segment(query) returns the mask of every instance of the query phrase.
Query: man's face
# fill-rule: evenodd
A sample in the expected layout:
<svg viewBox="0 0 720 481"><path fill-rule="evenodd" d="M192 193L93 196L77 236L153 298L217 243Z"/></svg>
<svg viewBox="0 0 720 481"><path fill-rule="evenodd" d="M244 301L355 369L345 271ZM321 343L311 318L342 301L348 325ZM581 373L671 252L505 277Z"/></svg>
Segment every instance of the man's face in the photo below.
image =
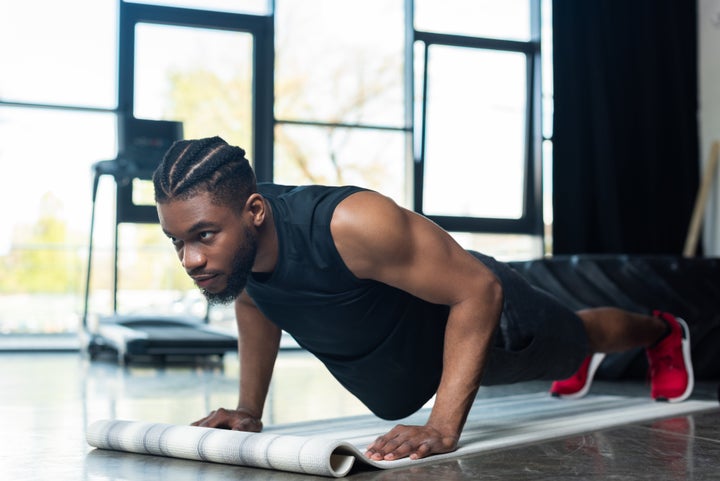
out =
<svg viewBox="0 0 720 481"><path fill-rule="evenodd" d="M227 303L233 301L243 290L254 263L257 249L257 235L250 221L229 207L212 203L210 194L202 193L185 200L177 200L157 205L161 228L171 240L182 264L188 274L211 303Z"/></svg>

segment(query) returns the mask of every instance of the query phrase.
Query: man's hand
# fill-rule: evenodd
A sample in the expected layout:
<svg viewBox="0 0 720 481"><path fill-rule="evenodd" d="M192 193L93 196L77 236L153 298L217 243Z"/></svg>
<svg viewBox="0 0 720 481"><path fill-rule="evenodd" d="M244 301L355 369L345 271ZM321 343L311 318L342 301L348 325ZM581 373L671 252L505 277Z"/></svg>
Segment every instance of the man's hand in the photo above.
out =
<svg viewBox="0 0 720 481"><path fill-rule="evenodd" d="M243 409L230 410L221 408L212 412L207 416L191 424L194 426L208 427L251 432L260 432L263 427L262 421L247 410Z"/></svg>
<svg viewBox="0 0 720 481"><path fill-rule="evenodd" d="M407 457L411 459L419 459L430 455L450 452L456 450L459 437L456 433L449 434L440 432L439 430L427 425L423 426L415 426L397 425L391 431L375 440L367 449L365 455L370 459L377 461L386 460L395 460Z"/></svg>

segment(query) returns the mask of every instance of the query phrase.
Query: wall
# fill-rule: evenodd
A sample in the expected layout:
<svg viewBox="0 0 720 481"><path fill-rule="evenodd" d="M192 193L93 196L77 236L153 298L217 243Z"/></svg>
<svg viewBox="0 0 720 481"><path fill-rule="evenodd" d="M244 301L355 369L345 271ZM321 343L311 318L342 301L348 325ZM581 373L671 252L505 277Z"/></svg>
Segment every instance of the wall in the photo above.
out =
<svg viewBox="0 0 720 481"><path fill-rule="evenodd" d="M701 174L704 170L712 143L716 141L720 142L720 0L698 0L699 70L699 114L700 132ZM705 216L705 227L702 240L705 254L709 256L720 256L720 168L716 173Z"/></svg>

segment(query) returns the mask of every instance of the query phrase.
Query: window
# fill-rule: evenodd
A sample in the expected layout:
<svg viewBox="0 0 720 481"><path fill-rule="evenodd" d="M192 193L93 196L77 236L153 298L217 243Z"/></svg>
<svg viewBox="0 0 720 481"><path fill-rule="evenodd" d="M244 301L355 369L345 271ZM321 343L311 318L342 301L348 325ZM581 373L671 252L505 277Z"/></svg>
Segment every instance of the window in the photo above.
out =
<svg viewBox="0 0 720 481"><path fill-rule="evenodd" d="M277 0L276 5L276 40L274 181L291 185L317 183L329 185L354 184L380 191L407 206L411 206L405 177L408 163L410 130L405 118L404 37L404 0L348 0L341 2L329 0Z"/></svg>
<svg viewBox="0 0 720 481"><path fill-rule="evenodd" d="M141 118L183 121L185 137L219 135L246 149L260 179L286 183L356 184L383 192L410 209L420 211L448 228L461 244L505 259L541 254L540 156L551 152L551 90L549 82L540 98L539 0L136 0L30 0L0 3L0 198L3 205L0 227L0 334L76 334L81 327L90 223L92 164L117 156L117 115L130 113ZM125 224L118 230L120 309L197 310L204 306L156 225ZM102 178L97 195L91 310L98 315L112 309L115 193L112 179ZM149 185L138 182L132 194L151 203ZM545 117L545 144L540 133L541 102Z"/></svg>
<svg viewBox="0 0 720 481"><path fill-rule="evenodd" d="M416 209L453 233L463 247L479 250L506 259L539 257L543 252L543 230L541 186L541 151L542 142L540 114L541 71L540 58L540 0L517 0L498 2L491 0L454 0L442 3L429 0L417 0L413 35L415 58L415 149L414 204Z"/></svg>
<svg viewBox="0 0 720 481"><path fill-rule="evenodd" d="M116 148L114 109L116 105L116 36L117 6L115 0L70 0L65 2L37 1L0 3L0 166L0 200L3 206L0 216L0 269L3 273L0 287L0 333L77 333L83 288L91 193L90 170L93 162L114 157Z"/></svg>
<svg viewBox="0 0 720 481"><path fill-rule="evenodd" d="M252 149L252 80L253 37L251 33L150 23L137 23L135 31L135 78L134 117L182 121L185 138L196 138L219 135L232 144L243 146L247 150Z"/></svg>
<svg viewBox="0 0 720 481"><path fill-rule="evenodd" d="M215 11L233 13L243 13L259 15L266 15L271 14L271 0L122 0L128 3L134 3L149 4L161 6L178 7L210 11Z"/></svg>
<svg viewBox="0 0 720 481"><path fill-rule="evenodd" d="M70 0L59 2L44 0L25 1L0 1L0 101L71 107L85 107L105 109L113 109L116 104L116 72L117 0Z"/></svg>
<svg viewBox="0 0 720 481"><path fill-rule="evenodd" d="M267 117L272 105L261 99L271 99L271 95L262 95L261 91L270 92L272 54L265 60L262 55L272 51L271 17L186 9L134 3L122 3L120 12L119 87L119 111L139 118L182 122L185 139L219 135L232 144L244 146L251 160L269 147L258 136L262 131L269 138L270 127L261 123ZM179 264L167 239L156 224L141 224L124 221L118 227L115 271L117 275L111 286L113 311L123 314L128 312L190 314L203 317L208 306ZM132 199L144 197L152 202L152 187L147 177L133 180ZM234 323L231 306L225 309L213 309L210 313L212 322ZM91 314L102 314L95 295L91 293ZM101 287L90 292L101 294ZM148 292L153 293L149 302Z"/></svg>
<svg viewBox="0 0 720 481"><path fill-rule="evenodd" d="M432 45L428 49L428 84L425 91L426 101L425 143L424 148L425 164L422 211L430 215L509 219L520 219L524 213L524 192L526 143L527 68L525 55L513 52Z"/></svg>

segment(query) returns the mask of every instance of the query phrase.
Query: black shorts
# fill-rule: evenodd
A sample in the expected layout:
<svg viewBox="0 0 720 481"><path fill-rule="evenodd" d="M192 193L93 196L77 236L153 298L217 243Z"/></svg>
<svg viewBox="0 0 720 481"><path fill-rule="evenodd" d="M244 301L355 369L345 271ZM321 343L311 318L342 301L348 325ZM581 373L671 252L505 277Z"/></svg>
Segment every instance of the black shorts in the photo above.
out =
<svg viewBox="0 0 720 481"><path fill-rule="evenodd" d="M575 312L563 305L552 295L529 284L522 276L509 266L477 252L470 252L491 270L502 284L504 297L502 315L492 343L482 380L483 385L507 384L533 380L556 380L568 378L576 371L589 352L588 337L582 322Z"/></svg>

